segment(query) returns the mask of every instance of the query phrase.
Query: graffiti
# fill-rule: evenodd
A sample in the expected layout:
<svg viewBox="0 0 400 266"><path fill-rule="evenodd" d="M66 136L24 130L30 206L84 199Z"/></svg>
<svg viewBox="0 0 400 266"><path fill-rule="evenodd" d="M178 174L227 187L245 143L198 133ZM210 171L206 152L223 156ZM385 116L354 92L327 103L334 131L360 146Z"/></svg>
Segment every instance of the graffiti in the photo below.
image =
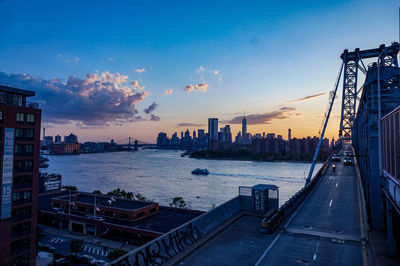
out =
<svg viewBox="0 0 400 266"><path fill-rule="evenodd" d="M164 237L155 241L151 242L141 249L137 251L134 256L127 256L122 260L118 262L118 265L132 265L136 266L149 265L155 265L153 266L161 265L169 260L174 256L178 254L183 251L186 247L194 243L202 237L202 232L196 227L191 223L178 230L173 231ZM133 259L133 261L129 260Z"/></svg>

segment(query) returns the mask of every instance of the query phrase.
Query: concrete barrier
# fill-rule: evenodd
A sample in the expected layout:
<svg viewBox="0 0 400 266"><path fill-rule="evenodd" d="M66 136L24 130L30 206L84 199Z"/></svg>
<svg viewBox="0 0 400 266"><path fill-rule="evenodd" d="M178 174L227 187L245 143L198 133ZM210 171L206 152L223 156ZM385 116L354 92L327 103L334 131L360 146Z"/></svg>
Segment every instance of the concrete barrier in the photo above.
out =
<svg viewBox="0 0 400 266"><path fill-rule="evenodd" d="M160 265L165 263L175 256L181 253L184 249L193 244L200 239L206 234L233 217L243 211L251 211L251 196L238 196L211 210L167 233L149 242L143 246L134 250L123 256L109 263L108 265Z"/></svg>

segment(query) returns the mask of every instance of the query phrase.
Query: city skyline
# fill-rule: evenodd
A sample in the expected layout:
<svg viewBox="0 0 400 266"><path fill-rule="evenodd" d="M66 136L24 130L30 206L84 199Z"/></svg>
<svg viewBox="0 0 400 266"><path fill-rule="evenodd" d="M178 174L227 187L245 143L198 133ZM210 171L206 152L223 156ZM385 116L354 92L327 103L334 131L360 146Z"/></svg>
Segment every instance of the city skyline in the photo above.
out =
<svg viewBox="0 0 400 266"><path fill-rule="evenodd" d="M0 27L1 38L0 47L0 81L38 92L34 100L43 110L43 123L48 135L66 135L72 132L80 136L83 141L121 139L130 136L143 141L154 142L158 131L177 132L199 128L207 129L207 118L218 117L221 125L231 125L232 136L241 130L241 117L246 113L247 131L252 133L271 132L286 136L288 127L293 129L293 137L317 136L328 100L328 92L332 89L340 63L340 54L346 48L353 50L361 43L363 48L371 48L383 43L389 44L398 39L397 1L387 0L385 5L371 1L339 1L324 3L312 1L285 3L257 1L250 5L243 5L238 2L198 3L158 3L156 9L152 3L125 3L123 8L96 1L53 3L49 0L21 5L8 0L0 2L0 10L5 27ZM341 93L339 93L326 134L328 138L337 137L340 112ZM98 16L106 9L110 11L110 19L104 20ZM377 21L364 20L361 16L372 12ZM347 31L349 23L358 31Z"/></svg>

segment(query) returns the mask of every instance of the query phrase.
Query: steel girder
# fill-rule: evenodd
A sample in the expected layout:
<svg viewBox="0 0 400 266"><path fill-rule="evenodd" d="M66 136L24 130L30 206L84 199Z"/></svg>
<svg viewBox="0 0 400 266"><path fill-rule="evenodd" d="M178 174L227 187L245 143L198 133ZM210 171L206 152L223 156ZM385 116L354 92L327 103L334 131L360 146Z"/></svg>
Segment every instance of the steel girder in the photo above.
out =
<svg viewBox="0 0 400 266"><path fill-rule="evenodd" d="M383 51L381 66L389 66L398 67L398 62L397 55L399 52L399 47L393 45L398 43L393 43L392 46L386 49L384 44L380 45L379 48L365 50L361 50L358 48L353 52L348 52L347 48L342 54L341 57L345 66L343 86L342 105L339 137L343 137L344 139L349 140L352 138L352 129L356 114L357 96L357 78L359 63L362 59L371 58L377 58Z"/></svg>
<svg viewBox="0 0 400 266"><path fill-rule="evenodd" d="M359 59L350 59L349 61L345 55L344 62L345 66L343 86L342 105L340 128L339 135L346 139L351 139L353 123L355 119L356 108L357 90L357 81L358 67Z"/></svg>

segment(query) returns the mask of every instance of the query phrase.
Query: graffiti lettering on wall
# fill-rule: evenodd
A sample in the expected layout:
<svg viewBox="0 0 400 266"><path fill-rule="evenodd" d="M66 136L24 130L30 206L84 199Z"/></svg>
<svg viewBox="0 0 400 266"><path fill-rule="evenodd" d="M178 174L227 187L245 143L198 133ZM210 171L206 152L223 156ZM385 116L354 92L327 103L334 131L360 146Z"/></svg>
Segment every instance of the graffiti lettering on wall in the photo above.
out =
<svg viewBox="0 0 400 266"><path fill-rule="evenodd" d="M141 249L135 253L118 262L118 265L133 265L137 266L148 265L161 265L166 262L174 256L178 254L188 246L192 244L201 238L202 234L198 228L191 223L186 226L180 230L176 230L170 233L166 236L156 241L152 242Z"/></svg>

